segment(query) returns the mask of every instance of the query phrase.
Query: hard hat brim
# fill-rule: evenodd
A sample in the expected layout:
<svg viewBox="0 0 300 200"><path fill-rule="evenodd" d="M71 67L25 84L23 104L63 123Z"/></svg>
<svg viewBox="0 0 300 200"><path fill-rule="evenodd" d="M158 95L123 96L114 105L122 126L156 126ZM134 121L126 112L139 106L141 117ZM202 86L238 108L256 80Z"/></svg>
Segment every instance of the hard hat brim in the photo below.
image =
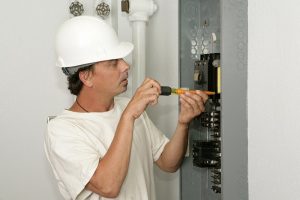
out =
<svg viewBox="0 0 300 200"><path fill-rule="evenodd" d="M128 42L121 42L116 49L113 50L113 53L110 54L112 55L108 55L108 59L105 60L107 60L123 58L129 55L132 51L134 47L132 43Z"/></svg>

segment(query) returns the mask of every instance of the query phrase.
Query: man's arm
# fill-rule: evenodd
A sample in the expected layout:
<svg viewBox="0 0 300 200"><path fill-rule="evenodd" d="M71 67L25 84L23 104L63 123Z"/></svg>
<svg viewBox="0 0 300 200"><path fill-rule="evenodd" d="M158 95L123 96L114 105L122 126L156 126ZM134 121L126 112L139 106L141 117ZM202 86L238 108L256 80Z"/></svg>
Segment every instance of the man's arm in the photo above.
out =
<svg viewBox="0 0 300 200"><path fill-rule="evenodd" d="M187 148L188 138L188 130L189 122L195 117L201 114L205 109L204 105L208 98L206 94L198 90L195 95L190 93L180 95L180 112L177 126L174 134L170 141L166 145L160 157L155 163L163 170L169 172L175 172L180 166L184 157Z"/></svg>
<svg viewBox="0 0 300 200"><path fill-rule="evenodd" d="M133 136L134 122L144 111L148 105L153 105L157 103L157 99L160 92L160 88L159 84L155 81L150 79L146 79L143 83L138 89L133 97L127 106L122 115L118 124L115 135L109 148L107 152L100 161L94 174L86 186L87 189L96 193L104 197L110 198L114 198L118 196L125 178L127 174L128 170Z"/></svg>
<svg viewBox="0 0 300 200"><path fill-rule="evenodd" d="M134 118L124 113L121 117L113 140L107 152L104 156L100 161L94 174L86 186L87 189L99 194L104 197L111 198L115 198L119 193L123 182L127 174L130 157L130 153L131 149L133 133Z"/></svg>

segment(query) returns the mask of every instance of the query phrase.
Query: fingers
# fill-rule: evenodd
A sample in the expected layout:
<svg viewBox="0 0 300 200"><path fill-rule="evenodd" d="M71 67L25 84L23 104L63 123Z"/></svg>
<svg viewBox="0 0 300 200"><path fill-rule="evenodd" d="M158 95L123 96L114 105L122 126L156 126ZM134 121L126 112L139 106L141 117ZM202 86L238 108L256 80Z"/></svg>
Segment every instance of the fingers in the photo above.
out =
<svg viewBox="0 0 300 200"><path fill-rule="evenodd" d="M180 98L181 108L182 106L181 112L187 113L185 112L187 112L194 116L199 115L202 111L203 113L205 109L204 104L198 103L197 103L193 100L191 98L187 98L183 96Z"/></svg>
<svg viewBox="0 0 300 200"><path fill-rule="evenodd" d="M161 92L160 84L155 80L148 78L146 78L141 85L137 90L133 98L135 100L134 102L138 104L144 104L145 108L149 105L153 105L157 104L159 96L159 95Z"/></svg>
<svg viewBox="0 0 300 200"><path fill-rule="evenodd" d="M202 99L205 104L208 99L208 95L204 93L204 92L200 90L196 90L196 94L198 94Z"/></svg>
<svg viewBox="0 0 300 200"><path fill-rule="evenodd" d="M146 89L151 88L155 88L158 94L162 93L161 92L161 87L159 83L160 82L158 82L155 80L150 78L146 78L143 82L141 86L141 88Z"/></svg>
<svg viewBox="0 0 300 200"><path fill-rule="evenodd" d="M181 102L183 107L184 107L187 109L192 109L195 114L199 114L205 110L205 106L204 105L208 98L207 95L200 91L198 93L198 90L196 94L188 93L188 92L184 94L180 95Z"/></svg>
<svg viewBox="0 0 300 200"><path fill-rule="evenodd" d="M138 88L139 92L143 94L147 98L148 98L151 103L151 105L153 105L157 103L157 99L159 98L159 94L161 93L161 89L160 85L156 80L148 78L146 78L143 82L141 86Z"/></svg>
<svg viewBox="0 0 300 200"><path fill-rule="evenodd" d="M136 91L126 108L126 112L130 114L135 119L136 119L144 112L148 105L154 105L158 103L158 98L161 91L160 90L160 84L156 81L152 79L145 79L143 83L141 85Z"/></svg>

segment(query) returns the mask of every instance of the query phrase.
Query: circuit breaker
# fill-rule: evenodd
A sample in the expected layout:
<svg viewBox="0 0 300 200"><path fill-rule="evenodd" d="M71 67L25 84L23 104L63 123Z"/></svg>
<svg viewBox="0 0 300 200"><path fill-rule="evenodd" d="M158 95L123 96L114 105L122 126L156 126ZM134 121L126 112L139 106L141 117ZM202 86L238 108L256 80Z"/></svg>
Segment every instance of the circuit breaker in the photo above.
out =
<svg viewBox="0 0 300 200"><path fill-rule="evenodd" d="M222 56L220 53L220 0L180 0L180 35L180 86L185 88L205 90L215 92L215 95L210 95L206 105L206 110L201 115L194 119L190 125L189 134L189 156L185 158L181 171L181 200L220 200L222 192L222 149L221 114L222 110L221 79L221 62Z"/></svg>
<svg viewBox="0 0 300 200"><path fill-rule="evenodd" d="M221 147L221 104L220 99L221 87L220 78L221 74L220 72L221 68L220 63L220 53L213 53L211 54L204 54L200 55L200 60L196 60L194 65L195 67L194 74L199 74L199 78L194 79L195 83L195 87L198 89L211 91L215 92L215 95L210 95L208 101L206 105L206 111L201 114L194 122L199 123L202 128L203 132L198 132L206 137L192 140L192 151L193 165L197 167L210 169L211 183L211 189L216 193L221 193L221 154L222 156Z"/></svg>

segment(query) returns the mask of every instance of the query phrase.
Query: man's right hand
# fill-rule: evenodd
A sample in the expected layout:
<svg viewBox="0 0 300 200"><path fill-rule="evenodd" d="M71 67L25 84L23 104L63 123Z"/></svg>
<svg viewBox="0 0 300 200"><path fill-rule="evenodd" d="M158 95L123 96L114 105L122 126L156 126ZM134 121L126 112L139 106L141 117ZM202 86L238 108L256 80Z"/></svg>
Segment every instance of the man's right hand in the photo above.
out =
<svg viewBox="0 0 300 200"><path fill-rule="evenodd" d="M129 115L127 116L134 118L132 119L136 119L144 112L148 105L153 105L157 104L159 96L161 92L161 88L160 84L156 81L152 79L148 78L146 78L141 85L136 91L134 95L123 113L123 115Z"/></svg>

